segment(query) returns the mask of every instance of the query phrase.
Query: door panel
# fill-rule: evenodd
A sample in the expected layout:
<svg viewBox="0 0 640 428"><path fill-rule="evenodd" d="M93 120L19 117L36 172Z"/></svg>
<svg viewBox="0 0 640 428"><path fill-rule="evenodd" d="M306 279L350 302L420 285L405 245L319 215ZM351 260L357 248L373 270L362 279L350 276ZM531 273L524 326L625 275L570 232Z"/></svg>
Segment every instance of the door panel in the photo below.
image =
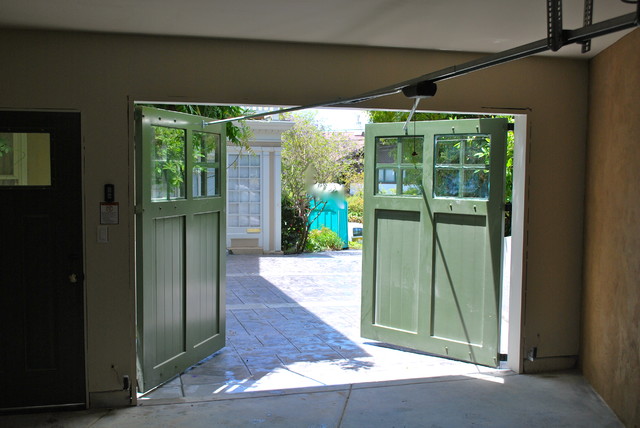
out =
<svg viewBox="0 0 640 428"><path fill-rule="evenodd" d="M146 391L173 377L225 345L224 295L225 219L224 171L219 161L225 158L225 125L204 126L202 117L144 107L136 109L137 209L137 231L138 357L142 371L138 380L139 390Z"/></svg>
<svg viewBox="0 0 640 428"><path fill-rule="evenodd" d="M376 251L375 313L374 324L398 330L416 333L418 329L419 297L420 286L419 281L419 272L420 236L415 233L416 228L420 221L420 213L403 211L392 211L382 210L377 213L376 220L376 233L378 237ZM395 263L399 259L401 263Z"/></svg>
<svg viewBox="0 0 640 428"><path fill-rule="evenodd" d="M190 330L193 335L191 342L196 344L195 348L205 345L208 341L213 340L219 335L224 333L220 328L220 315L217 303L219 300L217 278L219 267L214 261L219 260L219 242L221 238L218 233L220 226L220 213L204 213L194 216L193 239L193 269L191 269L192 286L189 305L192 311L189 321L191 323Z"/></svg>
<svg viewBox="0 0 640 428"><path fill-rule="evenodd" d="M0 261L0 374L3 386L0 390L0 409L69 405L83 407L86 402L84 332L83 239L80 113L54 112L0 111L0 242L3 246Z"/></svg>
<svg viewBox="0 0 640 428"><path fill-rule="evenodd" d="M365 152L365 236L363 252L362 333L365 337L485 365L497 366L501 269L502 217L507 119L480 119L472 120L421 122L412 125L415 135L404 135L403 124L367 124Z"/></svg>

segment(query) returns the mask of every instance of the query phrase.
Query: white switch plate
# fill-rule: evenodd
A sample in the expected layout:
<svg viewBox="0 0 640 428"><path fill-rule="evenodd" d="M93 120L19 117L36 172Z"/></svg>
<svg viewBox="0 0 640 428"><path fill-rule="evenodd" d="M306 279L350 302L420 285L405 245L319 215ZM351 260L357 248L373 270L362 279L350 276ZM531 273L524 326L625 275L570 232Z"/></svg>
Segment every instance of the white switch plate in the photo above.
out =
<svg viewBox="0 0 640 428"><path fill-rule="evenodd" d="M108 226L98 226L97 229L97 242L100 243L108 243L109 241L109 231Z"/></svg>

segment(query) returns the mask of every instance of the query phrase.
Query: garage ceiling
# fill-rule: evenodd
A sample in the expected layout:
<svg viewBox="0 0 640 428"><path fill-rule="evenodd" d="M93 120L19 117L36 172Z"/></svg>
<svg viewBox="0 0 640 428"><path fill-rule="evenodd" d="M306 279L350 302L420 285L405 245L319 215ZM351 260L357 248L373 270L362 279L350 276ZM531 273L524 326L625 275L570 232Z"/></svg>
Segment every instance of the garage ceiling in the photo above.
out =
<svg viewBox="0 0 640 428"><path fill-rule="evenodd" d="M546 37L546 0L225 0L0 0L0 26L10 28L68 30L119 33L261 40L460 51L479 52L499 52ZM594 0L594 22L634 12L636 6L617 0ZM625 34L621 32L592 41L592 52L581 55L579 46L568 46L546 55L589 58ZM572 29L582 26L583 0L563 0L563 28Z"/></svg>

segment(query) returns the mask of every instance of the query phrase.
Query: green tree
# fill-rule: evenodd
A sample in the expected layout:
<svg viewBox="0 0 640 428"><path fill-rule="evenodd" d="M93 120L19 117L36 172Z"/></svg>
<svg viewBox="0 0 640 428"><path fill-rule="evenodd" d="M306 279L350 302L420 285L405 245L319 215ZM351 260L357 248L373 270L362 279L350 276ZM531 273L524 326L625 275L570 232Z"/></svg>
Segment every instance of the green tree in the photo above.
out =
<svg viewBox="0 0 640 428"><path fill-rule="evenodd" d="M216 119L225 119L242 116L252 112L239 106L219 105L198 105L158 104L146 104L146 106L167 110L174 111ZM226 132L227 140L234 144L249 150L248 141L251 136L250 130L244 121L240 121L238 126L231 122L226 122Z"/></svg>
<svg viewBox="0 0 640 428"><path fill-rule="evenodd" d="M299 232L295 245L284 251L300 253L304 250L308 239L310 227L316 217L310 218L313 206L318 216L326 204L325 195L321 195L321 186L313 186L337 182L348 185L350 177L355 176L351 172L357 162L348 156L357 149L357 144L342 133L327 132L318 124L314 120L313 115L302 113L289 116L294 122L294 127L282 134L282 186L283 198L289 201L296 217L300 219L296 224L304 225ZM283 224L284 233L288 234L288 224Z"/></svg>

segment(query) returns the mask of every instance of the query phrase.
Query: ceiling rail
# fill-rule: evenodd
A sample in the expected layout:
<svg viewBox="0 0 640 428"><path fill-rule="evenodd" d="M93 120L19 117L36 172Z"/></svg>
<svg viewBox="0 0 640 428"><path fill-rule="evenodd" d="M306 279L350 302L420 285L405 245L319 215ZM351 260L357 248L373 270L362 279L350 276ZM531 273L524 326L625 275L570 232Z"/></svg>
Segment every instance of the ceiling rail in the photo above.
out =
<svg viewBox="0 0 640 428"><path fill-rule="evenodd" d="M337 98L328 101L265 112L203 122L203 125L209 125L287 113L306 109L354 104L373 99L399 93L402 89L425 81L436 82L461 76L469 73L516 60L550 50L549 42L547 38L501 52L485 56L475 60L452 66L411 79L351 97ZM640 1L636 12L609 19L595 24L588 25L572 30L562 30L561 46L585 42L595 38L638 26L640 21Z"/></svg>

